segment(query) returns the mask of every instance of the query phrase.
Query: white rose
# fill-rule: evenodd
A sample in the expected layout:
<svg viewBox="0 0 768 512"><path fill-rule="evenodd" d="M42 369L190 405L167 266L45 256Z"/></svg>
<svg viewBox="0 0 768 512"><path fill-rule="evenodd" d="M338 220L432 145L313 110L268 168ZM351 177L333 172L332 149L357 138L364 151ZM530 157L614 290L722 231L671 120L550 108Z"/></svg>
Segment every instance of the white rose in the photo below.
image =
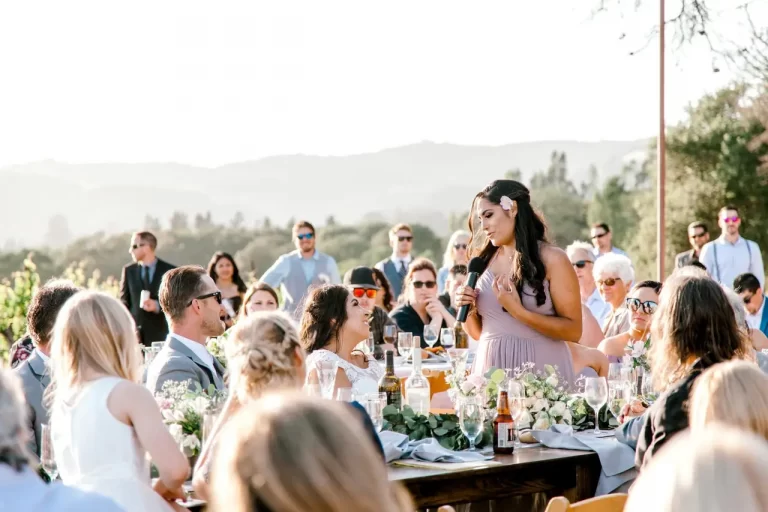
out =
<svg viewBox="0 0 768 512"><path fill-rule="evenodd" d="M558 380L556 375L552 373L545 381L546 384L552 387L557 387L559 381Z"/></svg>
<svg viewBox="0 0 768 512"><path fill-rule="evenodd" d="M634 344L632 351L632 357L635 358L639 358L646 354L645 343L643 342L638 342Z"/></svg>
<svg viewBox="0 0 768 512"><path fill-rule="evenodd" d="M179 422L184 421L185 417L185 416L184 412L176 408L173 412L173 420Z"/></svg>
<svg viewBox="0 0 768 512"><path fill-rule="evenodd" d="M549 404L547 400L543 398L537 399L532 408L532 412L537 412L545 410L548 408Z"/></svg>
<svg viewBox="0 0 768 512"><path fill-rule="evenodd" d="M172 411L168 409L162 409L161 411L163 418L165 422L175 422L176 420Z"/></svg>
<svg viewBox="0 0 768 512"><path fill-rule="evenodd" d="M189 434L191 435L187 435L183 441L182 446L184 448L188 448L192 450L200 449L200 442L198 438L193 434Z"/></svg>
<svg viewBox="0 0 768 512"><path fill-rule="evenodd" d="M194 410L200 415L204 415L208 408L210 402L208 398L201 396L194 399L193 406Z"/></svg>
<svg viewBox="0 0 768 512"><path fill-rule="evenodd" d="M543 391L539 390L540 391L536 391L535 396L536 398L540 399L544 398L544 394Z"/></svg>
<svg viewBox="0 0 768 512"><path fill-rule="evenodd" d="M525 407L528 409L532 408L536 402L538 400L534 397L529 397L525 399Z"/></svg>
<svg viewBox="0 0 768 512"><path fill-rule="evenodd" d="M473 383L467 380L461 384L461 390L464 395L469 394L473 389L474 391L475 387Z"/></svg>
<svg viewBox="0 0 768 512"><path fill-rule="evenodd" d="M558 401L552 406L549 413L557 417L563 416L565 411L566 411L566 406L564 402Z"/></svg>
<svg viewBox="0 0 768 512"><path fill-rule="evenodd" d="M522 411L519 416L518 423L518 428L526 428L530 427L533 421L533 417L531 415L528 411Z"/></svg>
<svg viewBox="0 0 768 512"><path fill-rule="evenodd" d="M566 409L562 415L562 418L563 422L569 425L572 424L573 419L571 413L569 409Z"/></svg>
<svg viewBox="0 0 768 512"><path fill-rule="evenodd" d="M531 429L536 430L548 430L550 427L550 422L549 418L544 416L545 415L541 415L536 421Z"/></svg>

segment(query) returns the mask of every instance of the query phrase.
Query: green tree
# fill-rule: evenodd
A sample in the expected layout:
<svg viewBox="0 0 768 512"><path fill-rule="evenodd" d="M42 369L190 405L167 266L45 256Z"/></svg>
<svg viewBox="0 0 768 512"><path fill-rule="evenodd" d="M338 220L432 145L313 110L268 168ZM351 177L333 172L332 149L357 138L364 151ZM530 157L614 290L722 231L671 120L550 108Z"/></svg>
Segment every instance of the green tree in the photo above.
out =
<svg viewBox="0 0 768 512"><path fill-rule="evenodd" d="M181 231L189 229L189 223L187 214L183 212L175 211L172 215L170 221L170 229L173 231Z"/></svg>

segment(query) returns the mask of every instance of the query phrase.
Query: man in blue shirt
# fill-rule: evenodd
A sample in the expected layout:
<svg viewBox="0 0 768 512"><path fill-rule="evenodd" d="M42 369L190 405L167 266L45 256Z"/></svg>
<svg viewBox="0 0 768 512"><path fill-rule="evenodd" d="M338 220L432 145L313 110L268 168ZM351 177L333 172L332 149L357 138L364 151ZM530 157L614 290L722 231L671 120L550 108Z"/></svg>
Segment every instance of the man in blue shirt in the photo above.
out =
<svg viewBox="0 0 768 512"><path fill-rule="evenodd" d="M628 257L628 255L622 250L612 245L612 233L609 226L605 223L597 223L592 225L590 235L594 248L593 253L596 259L605 254L610 253L619 254Z"/></svg>

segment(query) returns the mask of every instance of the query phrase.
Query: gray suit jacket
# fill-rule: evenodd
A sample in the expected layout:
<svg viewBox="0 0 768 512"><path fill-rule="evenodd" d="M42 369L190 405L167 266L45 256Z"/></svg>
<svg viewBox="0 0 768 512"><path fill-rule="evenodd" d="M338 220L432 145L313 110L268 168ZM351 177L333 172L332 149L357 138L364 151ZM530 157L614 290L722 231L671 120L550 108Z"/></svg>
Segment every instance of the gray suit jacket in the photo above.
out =
<svg viewBox="0 0 768 512"><path fill-rule="evenodd" d="M47 424L49 420L48 409L44 406L43 399L45 390L50 383L50 375L44 360L34 351L29 358L13 370L21 378L25 398L28 405L28 418L27 425L30 436L28 446L29 451L39 457L42 437L42 424Z"/></svg>
<svg viewBox="0 0 768 512"><path fill-rule="evenodd" d="M216 372L211 372L210 368L192 351L170 333L164 347L151 363L148 369L146 386L154 393L160 392L165 381L180 382L190 380L189 389L193 391L197 382L203 389L207 389L211 383L218 390L225 390L224 377L224 369L215 358L213 359Z"/></svg>

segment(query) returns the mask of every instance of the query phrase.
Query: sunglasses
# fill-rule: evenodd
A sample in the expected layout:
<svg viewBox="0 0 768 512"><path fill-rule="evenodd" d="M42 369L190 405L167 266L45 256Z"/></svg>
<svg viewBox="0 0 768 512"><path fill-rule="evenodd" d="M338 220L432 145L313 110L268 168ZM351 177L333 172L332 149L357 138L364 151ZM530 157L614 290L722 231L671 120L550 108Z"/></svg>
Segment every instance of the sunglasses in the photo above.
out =
<svg viewBox="0 0 768 512"><path fill-rule="evenodd" d="M603 237L607 235L608 234L607 232L603 232L603 233L596 234L591 237L592 240L598 239Z"/></svg>
<svg viewBox="0 0 768 512"><path fill-rule="evenodd" d="M399 238L398 236L398 241L401 242L407 241L409 242L413 240L413 236L400 236Z"/></svg>
<svg viewBox="0 0 768 512"><path fill-rule="evenodd" d="M195 299L196 300L201 300L213 297L219 305L222 303L222 295L220 291L215 291L217 292L212 292L207 294L196 297L189 302L187 306L191 306Z"/></svg>
<svg viewBox="0 0 768 512"><path fill-rule="evenodd" d="M455 250L466 249L467 249L468 245L466 244L456 244L453 246Z"/></svg>
<svg viewBox="0 0 768 512"><path fill-rule="evenodd" d="M707 236L707 232L703 232L701 233L689 235L691 239L696 239L704 237L706 234Z"/></svg>
<svg viewBox="0 0 768 512"><path fill-rule="evenodd" d="M642 302L637 298L627 298L625 301L626 305L632 312L636 312L641 309L643 313L650 315L655 313L658 307L657 303L653 301L648 301Z"/></svg>
<svg viewBox="0 0 768 512"><path fill-rule="evenodd" d="M310 240L315 237L313 233L307 233L305 234L301 234L297 235L297 239L300 240Z"/></svg>
<svg viewBox="0 0 768 512"><path fill-rule="evenodd" d="M377 290L373 289L353 288L352 291L354 298L362 298L366 296L371 299L375 299L377 294Z"/></svg>
<svg viewBox="0 0 768 512"><path fill-rule="evenodd" d="M739 221L740 220L739 216L734 216L730 217L726 217L722 218L722 221L728 224L729 223L735 223Z"/></svg>
<svg viewBox="0 0 768 512"><path fill-rule="evenodd" d="M619 278L610 278L603 280L599 280L596 282L598 286L603 285L610 287L614 286L617 282L622 280Z"/></svg>
<svg viewBox="0 0 768 512"><path fill-rule="evenodd" d="M131 247L132 250L135 250L146 245L147 244L133 244Z"/></svg>
<svg viewBox="0 0 768 512"><path fill-rule="evenodd" d="M432 289L436 287L436 281L425 281L427 282L419 281L414 281L412 284L414 288L419 289L420 289L425 286L426 286L427 289Z"/></svg>
<svg viewBox="0 0 768 512"><path fill-rule="evenodd" d="M573 262L572 265L577 268L582 269L586 266L587 263L592 263L592 261L584 260L578 260L580 261Z"/></svg>

